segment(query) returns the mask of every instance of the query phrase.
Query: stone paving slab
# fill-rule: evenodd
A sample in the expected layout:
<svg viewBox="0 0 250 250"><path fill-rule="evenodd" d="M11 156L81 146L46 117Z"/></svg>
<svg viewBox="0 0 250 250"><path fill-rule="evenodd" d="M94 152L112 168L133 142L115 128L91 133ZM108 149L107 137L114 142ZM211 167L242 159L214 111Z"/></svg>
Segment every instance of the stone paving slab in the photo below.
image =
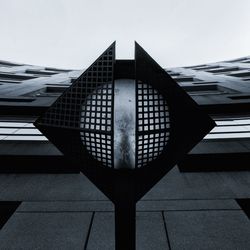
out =
<svg viewBox="0 0 250 250"><path fill-rule="evenodd" d="M172 250L181 250L179 249L192 250L196 249L203 250L210 250L214 249L223 250L245 250L249 249L250 243L250 222L246 215L241 211L170 211L164 213L171 247Z"/></svg>
<svg viewBox="0 0 250 250"><path fill-rule="evenodd" d="M107 200L107 197L92 184L84 175L80 174L20 174L16 175L10 174L0 174L0 200L18 200L22 201L27 200L70 200Z"/></svg>
<svg viewBox="0 0 250 250"><path fill-rule="evenodd" d="M233 198L237 198L250 197L250 171L234 172L204 172L180 173L177 167L175 167L157 184L142 198L145 199L156 199L160 200L169 199L216 199Z"/></svg>
<svg viewBox="0 0 250 250"><path fill-rule="evenodd" d="M207 199L201 200L183 200L179 199L181 200L147 200L139 201L137 205L137 210L140 211L172 211L181 210L179 211L192 210L239 210L240 208L237 202L233 199L223 199L215 200L211 199L205 200Z"/></svg>
<svg viewBox="0 0 250 250"><path fill-rule="evenodd" d="M167 237L164 225L164 221L163 218L162 213L158 212L141 212L137 213L137 242L136 242L138 250L153 250L151 249L158 250L167 250L169 249Z"/></svg>
<svg viewBox="0 0 250 250"><path fill-rule="evenodd" d="M137 204L137 249L146 250L164 250L168 249L168 238L172 250L192 249L240 249L247 250L250 245L250 227L248 219L235 200L237 198L250 198L250 172L202 173L182 173L175 167ZM23 201L19 207L0 232L0 250L39 249L51 250L78 249L83 249L86 242L89 250L110 250L114 249L114 216L112 203L82 174L49 174L11 175L0 175L0 200L7 201Z"/></svg>
<svg viewBox="0 0 250 250"><path fill-rule="evenodd" d="M180 199L209 199L242 198L246 198L250 197L250 171L240 172L228 172L190 173L180 173L176 166L152 189L142 199L153 200ZM84 175L80 174L22 174L18 175L8 174L0 174L0 200L40 201L46 201L53 200L57 201L80 200L108 200L106 196L101 193Z"/></svg>
<svg viewBox="0 0 250 250"><path fill-rule="evenodd" d="M187 210L239 210L241 209L236 201L232 199L228 200L145 200L137 202L137 211L150 211ZM50 212L61 211L74 212L95 211L113 211L114 209L112 202L108 201L48 201L44 202L38 201L34 201L30 202L24 202L18 207L17 212Z"/></svg>
<svg viewBox="0 0 250 250"><path fill-rule="evenodd" d="M222 250L239 249L247 250L250 243L250 222L246 215L240 210L227 210L173 211L169 211L137 212L137 250L168 250L170 245L172 250L192 249L218 249ZM4 226L0 233L0 249L9 250L17 250L21 249L30 250L36 249L47 250L59 250L84 249L85 244L88 250L110 250L114 249L114 212L54 212L50 211L46 212L31 212L17 211ZM93 217L93 225L90 224Z"/></svg>
<svg viewBox="0 0 250 250"><path fill-rule="evenodd" d="M61 213L15 213L5 225L0 232L0 249L7 250L71 250L82 250L86 240L91 219L91 213Z"/></svg>
<svg viewBox="0 0 250 250"><path fill-rule="evenodd" d="M87 250L92 250L96 249L105 250L111 250L115 249L115 228L114 217L114 213L109 212L101 213L103 212L99 212L95 213L90 235L87 247Z"/></svg>
<svg viewBox="0 0 250 250"><path fill-rule="evenodd" d="M164 226L163 218L160 212L139 212L137 214L136 245L136 250L169 250L168 246L166 234ZM100 249L105 250L110 250L114 249L115 245L115 241L114 236L115 233L114 228L114 213L106 212L97 212L95 214L91 231L87 249L90 250Z"/></svg>
<svg viewBox="0 0 250 250"><path fill-rule="evenodd" d="M112 202L108 201L59 201L37 202L33 201L31 202L22 202L22 204L18 207L17 211L20 212L51 212L61 211L62 212L85 212L90 211L88 212L97 211L113 211L114 209Z"/></svg>

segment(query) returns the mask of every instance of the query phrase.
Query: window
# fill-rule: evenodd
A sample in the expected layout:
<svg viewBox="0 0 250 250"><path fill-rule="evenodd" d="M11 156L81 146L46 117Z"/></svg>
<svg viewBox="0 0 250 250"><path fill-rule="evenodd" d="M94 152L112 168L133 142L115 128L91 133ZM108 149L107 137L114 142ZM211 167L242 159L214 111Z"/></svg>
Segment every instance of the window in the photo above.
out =
<svg viewBox="0 0 250 250"><path fill-rule="evenodd" d="M223 73L237 71L242 69L238 67L227 67L225 68L221 68L217 69L207 70L207 72L219 74Z"/></svg>
<svg viewBox="0 0 250 250"><path fill-rule="evenodd" d="M208 139L239 139L250 138L250 118L246 118L242 119L237 119L217 120L216 123L217 125L204 139L210 140Z"/></svg>
<svg viewBox="0 0 250 250"><path fill-rule="evenodd" d="M240 95L236 96L229 96L228 98L232 99L233 100L239 100L250 99L250 95L243 95L239 96Z"/></svg>
<svg viewBox="0 0 250 250"><path fill-rule="evenodd" d="M0 122L0 141L47 141L46 137L42 135L40 131L36 129L32 123L19 122L1 121Z"/></svg>
<svg viewBox="0 0 250 250"><path fill-rule="evenodd" d="M50 71L42 70L29 69L25 71L25 73L30 74L32 74L43 77L46 76L50 76L56 74L58 74L58 72L54 72Z"/></svg>
<svg viewBox="0 0 250 250"><path fill-rule="evenodd" d="M0 102L31 102L35 100L36 99L30 98L26 98L12 97L14 98L6 97L0 97Z"/></svg>
<svg viewBox="0 0 250 250"><path fill-rule="evenodd" d="M17 74L9 73L5 73L1 72L0 75L0 80L21 80L19 81L23 80L27 80L31 79L36 78L35 76L31 76L23 74Z"/></svg>
<svg viewBox="0 0 250 250"><path fill-rule="evenodd" d="M250 71L240 71L242 72L228 74L229 76L240 77L250 77Z"/></svg>

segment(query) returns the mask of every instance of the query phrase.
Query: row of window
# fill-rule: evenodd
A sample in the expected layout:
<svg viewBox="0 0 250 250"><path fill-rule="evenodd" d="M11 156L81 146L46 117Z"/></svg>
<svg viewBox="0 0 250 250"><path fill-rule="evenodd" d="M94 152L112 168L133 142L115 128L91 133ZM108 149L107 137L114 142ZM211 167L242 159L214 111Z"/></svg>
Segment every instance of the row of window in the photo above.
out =
<svg viewBox="0 0 250 250"><path fill-rule="evenodd" d="M217 126L203 139L219 139L242 138L250 138L250 118L246 118L242 119L238 119L218 120L216 122ZM35 140L42 141L48 140L36 129L32 123L16 122L9 122L3 121L5 122L0 122L0 140L18 140L31 141Z"/></svg>
<svg viewBox="0 0 250 250"><path fill-rule="evenodd" d="M217 120L216 122L217 126L203 139L233 139L237 139L250 138L250 121L249 117L244 119L235 119L221 120Z"/></svg>

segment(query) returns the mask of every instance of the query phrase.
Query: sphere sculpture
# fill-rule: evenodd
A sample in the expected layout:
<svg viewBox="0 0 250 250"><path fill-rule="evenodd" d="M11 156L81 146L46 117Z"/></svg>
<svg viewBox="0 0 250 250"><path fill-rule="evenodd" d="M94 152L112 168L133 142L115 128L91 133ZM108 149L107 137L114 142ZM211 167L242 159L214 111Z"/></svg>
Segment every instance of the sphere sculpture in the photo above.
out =
<svg viewBox="0 0 250 250"><path fill-rule="evenodd" d="M95 159L99 161L105 166L112 167L111 161L112 155L111 136L106 134L106 132L111 132L111 123L113 123L114 144L113 153L115 169L128 168L133 169L145 166L151 161L155 159L161 154L169 139L169 132L170 128L169 113L167 102L159 92L150 85L143 83L138 83L136 88L135 81L130 79L122 79L114 81L114 106L112 110L112 84L107 84L95 90L87 98L82 107L81 118L81 123L80 125L83 130L81 136L82 141L88 151ZM136 126L138 129L138 141L136 141ZM96 132L90 132L90 130L96 130ZM135 158L137 149L137 160ZM136 97L139 99L136 104Z"/></svg>

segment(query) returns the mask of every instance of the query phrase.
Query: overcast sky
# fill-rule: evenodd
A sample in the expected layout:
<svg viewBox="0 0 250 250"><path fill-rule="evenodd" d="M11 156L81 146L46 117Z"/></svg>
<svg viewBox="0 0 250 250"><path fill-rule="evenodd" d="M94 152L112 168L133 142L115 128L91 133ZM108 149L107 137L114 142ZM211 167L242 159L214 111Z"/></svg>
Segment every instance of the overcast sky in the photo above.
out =
<svg viewBox="0 0 250 250"><path fill-rule="evenodd" d="M0 0L0 59L45 66L54 66L64 68L81 69L86 67L116 39L117 45L117 58L133 58L135 40L164 67L191 65L235 58L250 55L250 0L126 0L122 1L114 0Z"/></svg>

